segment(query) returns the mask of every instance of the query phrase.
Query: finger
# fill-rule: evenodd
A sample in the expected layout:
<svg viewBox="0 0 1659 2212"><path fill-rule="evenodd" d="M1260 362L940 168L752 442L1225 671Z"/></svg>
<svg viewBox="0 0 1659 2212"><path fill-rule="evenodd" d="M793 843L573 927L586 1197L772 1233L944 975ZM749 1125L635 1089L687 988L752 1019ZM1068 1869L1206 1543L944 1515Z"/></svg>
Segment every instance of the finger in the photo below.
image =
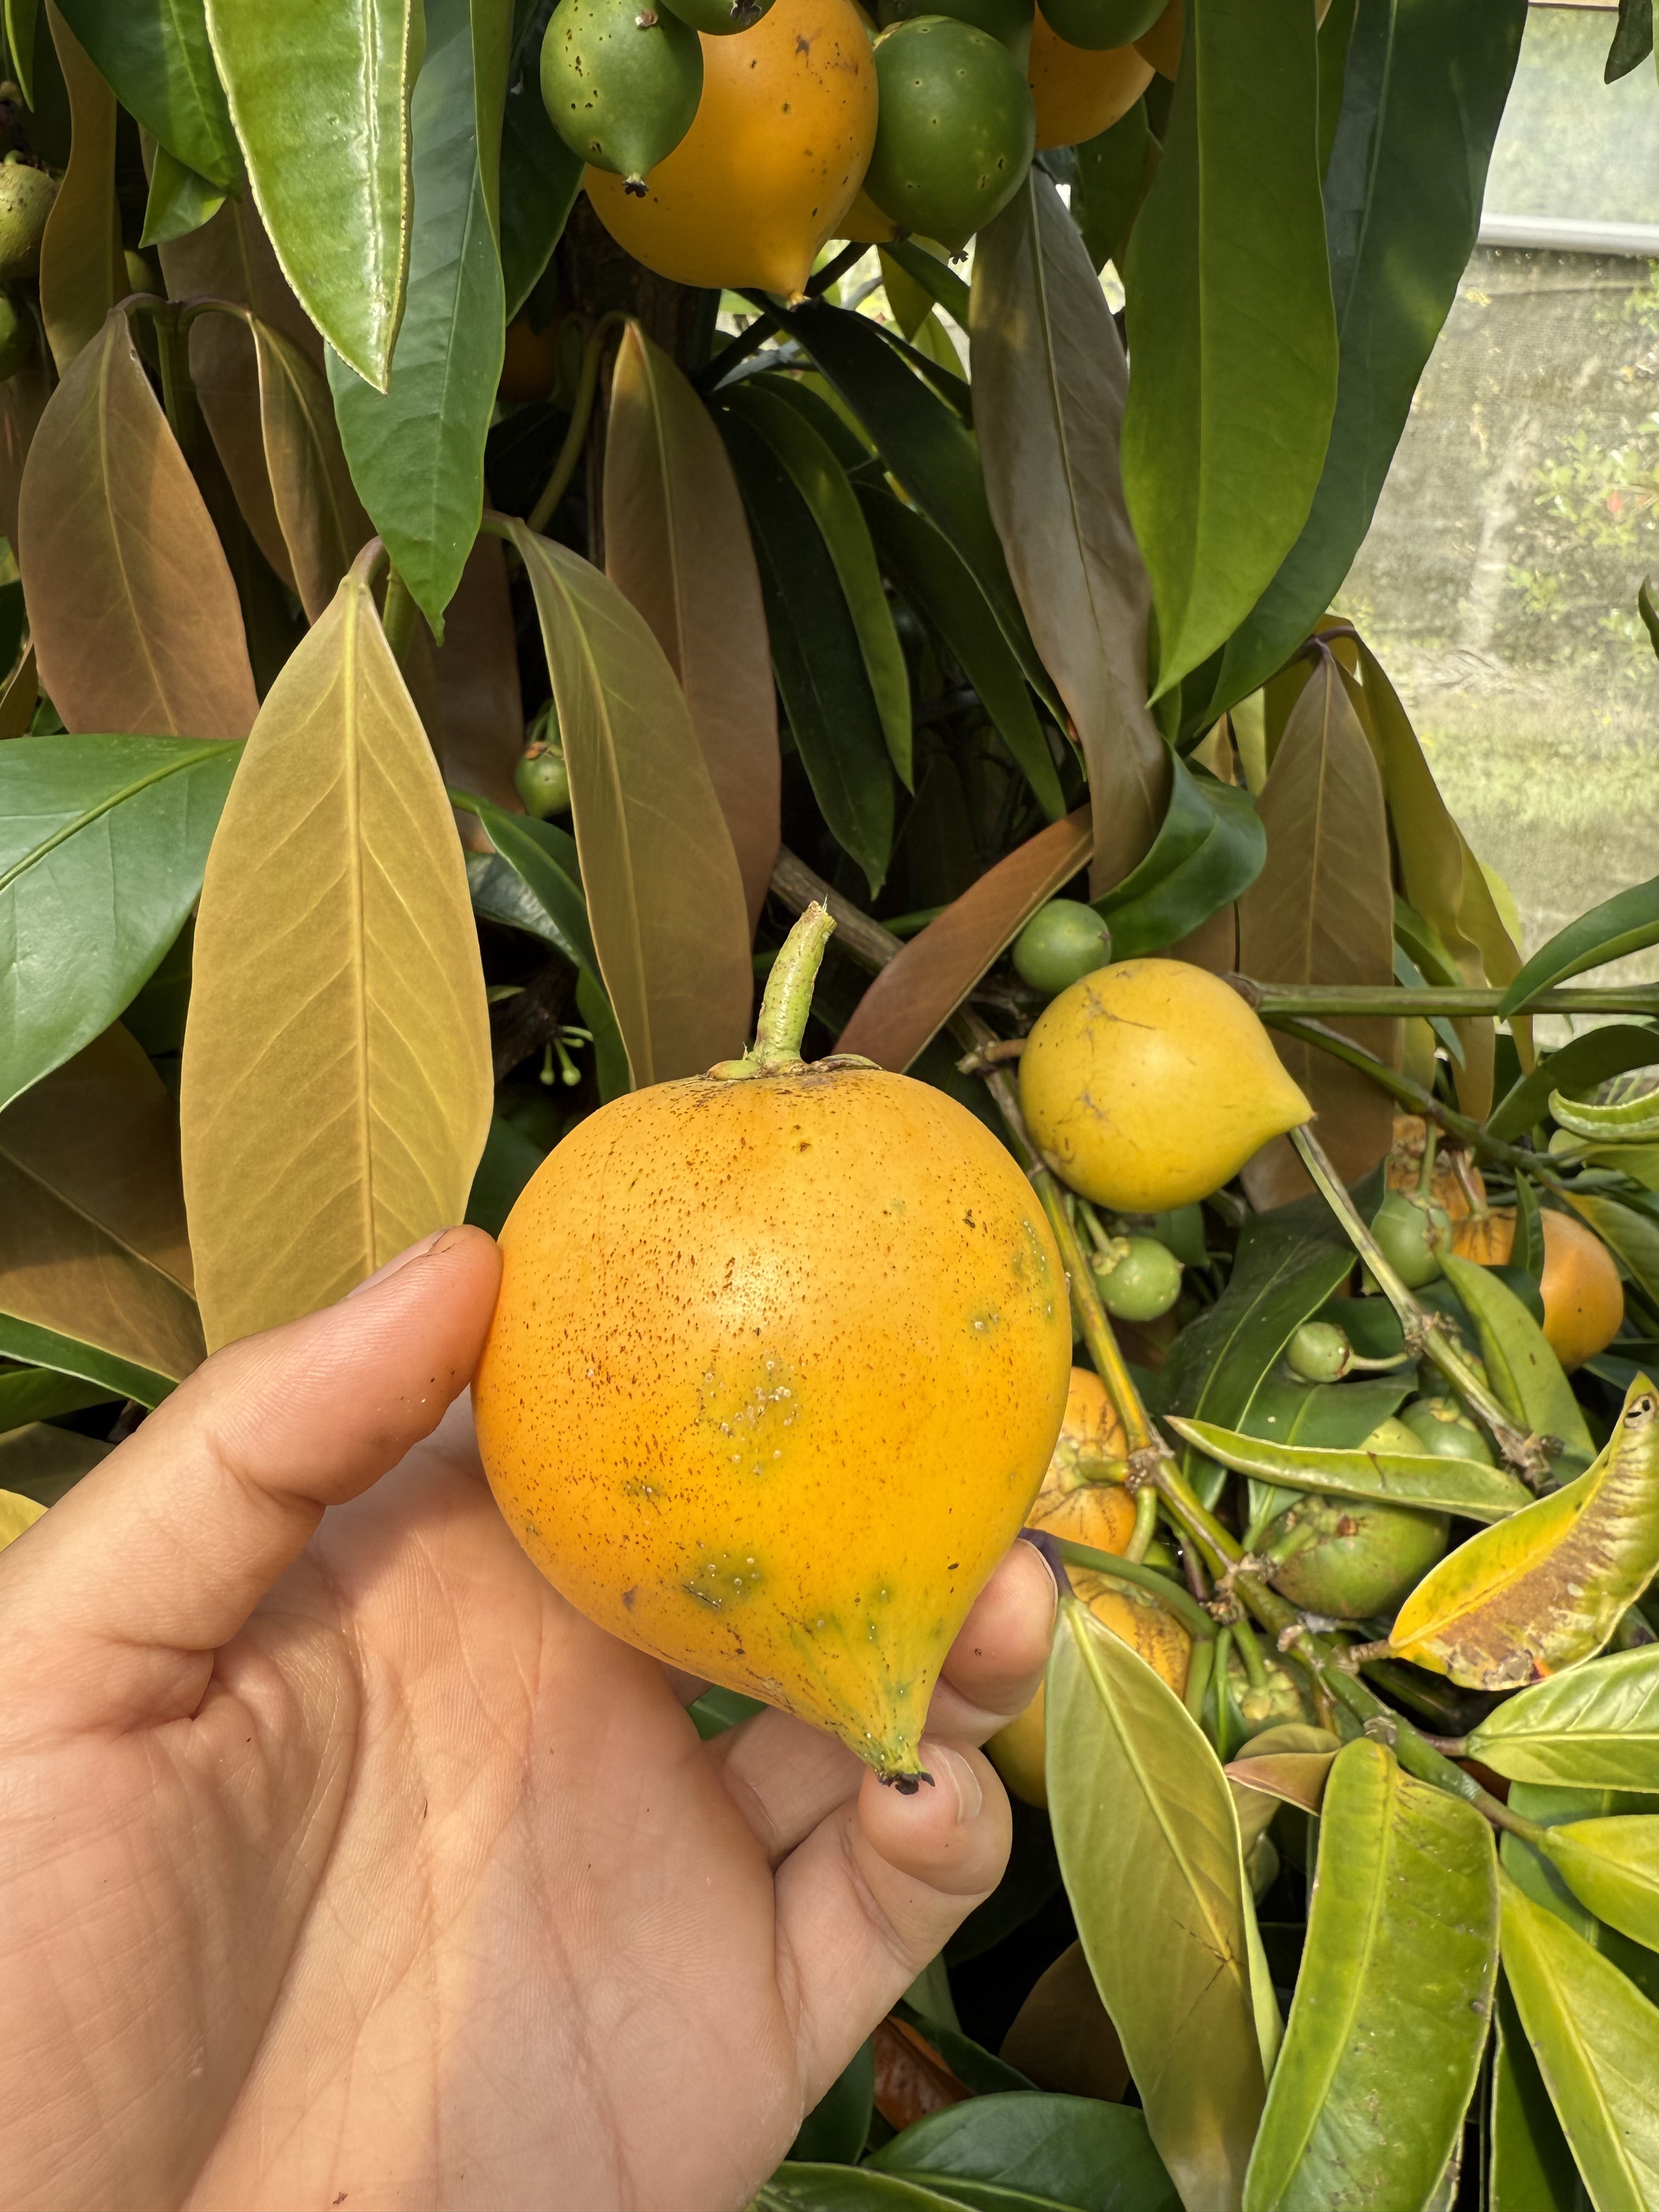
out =
<svg viewBox="0 0 1659 2212"><path fill-rule="evenodd" d="M1032 1547L1017 1542L983 1588L951 1648L931 1703L927 1734L953 1742L981 1744L1027 1705L1038 1687L1052 1638L1058 1592L1048 1565ZM707 1753L775 1866L834 1809L854 1795L864 1768L854 1753L820 1729L781 1713L768 1711L713 1740Z"/></svg>
<svg viewBox="0 0 1659 2212"><path fill-rule="evenodd" d="M482 1231L461 1228L426 1241L361 1292L329 1309L217 1352L129 1440L72 1490L0 1564L0 1609L9 1648L50 1650L53 1665L40 1671L43 1695L63 1694L87 1724L132 1723L194 1711L205 1688L214 1650L236 1633L266 1590L306 1546L325 1508L362 1492L433 1429L475 1368L500 1280L498 1249Z"/></svg>
<svg viewBox="0 0 1659 2212"><path fill-rule="evenodd" d="M921 1746L921 1762L934 1783L906 1797L867 1773L856 1801L833 1812L782 1865L775 1879L779 1986L793 2013L806 2108L810 2110L860 2044L976 1905L994 1889L1006 1865L1011 1824L1006 1796L983 1753L928 1739Z"/></svg>

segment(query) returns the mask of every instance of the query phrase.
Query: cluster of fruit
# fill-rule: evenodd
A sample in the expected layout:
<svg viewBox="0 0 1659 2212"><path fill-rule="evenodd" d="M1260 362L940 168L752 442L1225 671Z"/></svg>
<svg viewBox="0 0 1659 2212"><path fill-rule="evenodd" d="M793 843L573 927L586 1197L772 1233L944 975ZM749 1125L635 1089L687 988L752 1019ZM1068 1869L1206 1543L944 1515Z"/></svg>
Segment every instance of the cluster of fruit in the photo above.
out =
<svg viewBox="0 0 1659 2212"><path fill-rule="evenodd" d="M13 376L33 352L37 341L35 319L29 303L17 295L16 287L33 288L38 277L42 240L58 187L59 177L33 155L13 149L0 162L0 381ZM15 86L0 83L0 111L10 94L21 100Z"/></svg>
<svg viewBox="0 0 1659 2212"><path fill-rule="evenodd" d="M678 283L799 297L818 249L834 237L878 244L912 232L955 252L1009 201L1040 148L1084 142L1112 125L1141 95L1157 68L1172 75L1179 55L1181 0L880 0L880 27L849 0L567 0L550 21L540 62L542 94L555 128L587 165L588 196L608 230L641 264Z"/></svg>

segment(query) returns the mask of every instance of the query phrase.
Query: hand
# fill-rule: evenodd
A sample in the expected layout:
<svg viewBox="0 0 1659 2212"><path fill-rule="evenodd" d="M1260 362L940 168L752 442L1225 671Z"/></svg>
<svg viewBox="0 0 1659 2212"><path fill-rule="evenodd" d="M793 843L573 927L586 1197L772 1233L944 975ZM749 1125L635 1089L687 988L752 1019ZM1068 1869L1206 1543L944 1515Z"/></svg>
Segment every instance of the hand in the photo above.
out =
<svg viewBox="0 0 1659 2212"><path fill-rule="evenodd" d="M872 2027L1001 1875L1010 1820L1000 1784L975 1746L1032 1693L1054 1616L1054 1587L1038 1555L1018 1545L975 1605L935 1698L926 1760L939 1786L908 1797L882 1787L834 1740L774 1712L701 1746L674 1677L577 1615L520 1553L483 1480L464 1395L492 1310L499 1260L489 1237L462 1229L416 1248L339 1306L221 1352L0 1559L0 2198L17 2212L95 2207L312 2208L743 2206Z"/></svg>

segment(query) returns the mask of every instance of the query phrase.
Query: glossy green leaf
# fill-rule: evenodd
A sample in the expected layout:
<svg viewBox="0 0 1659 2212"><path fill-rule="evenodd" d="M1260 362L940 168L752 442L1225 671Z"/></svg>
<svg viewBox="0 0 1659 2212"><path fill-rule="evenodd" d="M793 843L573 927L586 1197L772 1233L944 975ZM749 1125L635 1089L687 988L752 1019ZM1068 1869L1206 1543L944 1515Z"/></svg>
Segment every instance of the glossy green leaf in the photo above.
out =
<svg viewBox="0 0 1659 2212"><path fill-rule="evenodd" d="M1659 1030L1632 1024L1612 1023L1576 1036L1518 1079L1489 1117L1488 1133L1510 1142L1544 1118L1553 1091L1584 1091L1611 1076L1659 1063Z"/></svg>
<svg viewBox="0 0 1659 2212"><path fill-rule="evenodd" d="M497 187L499 146L480 141L476 106L492 92L500 114L503 0L426 0L427 51L412 100L413 173L420 213L410 250L406 304L383 392L334 349L327 368L346 455L359 495L397 568L440 642L443 618L479 529L483 501L483 456L505 351L505 294L490 212Z"/></svg>
<svg viewBox="0 0 1659 2212"><path fill-rule="evenodd" d="M917 2180L843 2165L784 2164L756 2194L750 2212L952 2212L959 2200L942 2195ZM1009 2212L1018 2212L1018 2198L1015 2198Z"/></svg>
<svg viewBox="0 0 1659 2212"><path fill-rule="evenodd" d="M1207 1739L1155 1672L1074 1600L1064 1601L1047 1682L1048 1805L1066 1888L1091 1971L1126 2052L1154 2143L1188 2212L1229 2212L1237 2206L1265 2091L1249 1965L1250 1916L1233 1796Z"/></svg>
<svg viewBox="0 0 1659 2212"><path fill-rule="evenodd" d="M1571 1385L1538 1323L1511 1290L1490 1268L1449 1254L1443 1261L1445 1276L1479 1330L1481 1356L1494 1390L1513 1419L1540 1436L1553 1437L1567 1448L1567 1465L1582 1464L1593 1454L1595 1445Z"/></svg>
<svg viewBox="0 0 1659 2212"><path fill-rule="evenodd" d="M1120 440L1128 378L1123 349L1086 251L1049 178L1033 167L1022 187L975 240L971 316L975 419L989 504L1033 638L1060 692L1088 770L1095 833L1089 885L1097 896L1120 883L1151 849L1169 803L1170 757L1146 704L1150 592L1147 574L1124 501Z"/></svg>
<svg viewBox="0 0 1659 2212"><path fill-rule="evenodd" d="M539 53L545 19L542 9L520 7L520 22L509 70L502 126L500 187L501 254L507 321L517 317L545 270L580 192L583 173L582 159L568 149L550 121L539 89Z"/></svg>
<svg viewBox="0 0 1659 2212"><path fill-rule="evenodd" d="M1152 848L1130 874L1094 903L1111 927L1114 959L1139 957L1177 944L1246 891L1261 872L1267 854L1267 831L1249 791L1226 784L1172 754L1170 803Z"/></svg>
<svg viewBox="0 0 1659 2212"><path fill-rule="evenodd" d="M1161 150L1152 135L1144 98L1108 130L1073 149L1079 179L1071 189L1070 212L1079 228L1092 265L1098 272L1109 258L1121 272L1133 223L1156 171Z"/></svg>
<svg viewBox="0 0 1659 2212"><path fill-rule="evenodd" d="M953 410L906 365L899 347L867 319L812 301L792 312L787 325L837 395L865 427L897 482L948 539L975 578L1028 678L1058 716L1060 700L1031 640L987 499L984 479L971 434Z"/></svg>
<svg viewBox="0 0 1659 2212"><path fill-rule="evenodd" d="M165 147L157 146L153 161L143 225L139 241L141 248L168 244L198 229L212 218L225 202L227 193L168 153Z"/></svg>
<svg viewBox="0 0 1659 2212"><path fill-rule="evenodd" d="M491 891L480 899L478 881L491 882L492 859L477 854L468 857L475 909L512 927L529 929L554 945L575 965L596 975L599 972L574 839L556 824L513 813L473 794L452 792L453 802L481 821L495 850L494 860L509 872L523 896ZM480 863L480 876L474 877L474 862Z"/></svg>
<svg viewBox="0 0 1659 2212"><path fill-rule="evenodd" d="M1566 1097L1559 1091L1552 1091L1547 1102L1550 1115L1565 1129L1576 1135L1605 1145L1642 1142L1659 1138L1659 1093L1646 1090L1610 1103L1583 1103Z"/></svg>
<svg viewBox="0 0 1659 2212"><path fill-rule="evenodd" d="M1220 647L1256 601L1304 528L1324 463L1337 391L1338 344L1317 167L1317 60L1312 15L1288 0L1188 0L1181 67L1159 167L1129 241L1125 276L1136 356L1124 428L1123 471L1129 510L1151 577L1158 626L1154 693L1160 696Z"/></svg>
<svg viewBox="0 0 1659 2212"><path fill-rule="evenodd" d="M422 61L422 0L363 0L350 8L270 9L267 0L206 0L210 40L259 211L283 272L307 313L341 357L377 389L386 389L404 307L412 220L410 99Z"/></svg>
<svg viewBox="0 0 1659 2212"><path fill-rule="evenodd" d="M1474 1461L1375 1451L1334 1449L1266 1442L1203 1421L1190 1421L1171 1415L1168 1424L1207 1457L1261 1482L1292 1489L1450 1513L1481 1522L1496 1522L1531 1504L1531 1493L1514 1477Z"/></svg>
<svg viewBox="0 0 1659 2212"><path fill-rule="evenodd" d="M1510 1832L1500 1838L1500 1857L1507 1871L1533 1901L1548 1907L1630 1978L1650 2001L1659 2002L1659 1954L1595 1914L1574 1893L1551 1854ZM1509 1802L1515 1814L1549 1832L1632 1816L1652 1817L1659 1810L1650 1796L1636 1790L1571 1789L1519 1783L1510 1785Z"/></svg>
<svg viewBox="0 0 1659 2212"><path fill-rule="evenodd" d="M1650 1950L1659 1949L1659 1814L1593 1818L1547 1829L1539 1847L1575 1896L1598 1918Z"/></svg>
<svg viewBox="0 0 1659 2212"><path fill-rule="evenodd" d="M1316 491L1294 543L1228 644L1219 675L1191 720L1201 727L1268 677L1329 606L1365 536L1425 366L1456 295L1477 236L1488 161L1516 64L1526 10L1524 0L1360 0L1346 64L1340 121L1325 177L1325 215L1340 352L1334 410Z"/></svg>
<svg viewBox="0 0 1659 2212"><path fill-rule="evenodd" d="M1468 1739L1468 1754L1517 1783L1659 1791L1659 1648L1647 1647L1610 1655L1535 1686L1505 1701L1478 1724Z"/></svg>
<svg viewBox="0 0 1659 2212"><path fill-rule="evenodd" d="M210 51L203 0L58 0L64 16L121 103L173 157L223 192L235 185L241 167L228 110Z"/></svg>
<svg viewBox="0 0 1659 2212"><path fill-rule="evenodd" d="M472 1182L464 1217L467 1223L498 1237L514 1202L546 1157L541 1148L514 1126L497 1117L493 1118Z"/></svg>
<svg viewBox="0 0 1659 2212"><path fill-rule="evenodd" d="M1653 49L1652 0L1619 0L1618 20L1604 67L1604 81L1610 84L1631 73L1651 55Z"/></svg>
<svg viewBox="0 0 1659 2212"><path fill-rule="evenodd" d="M21 738L0 747L0 1106L74 1054L114 1020L172 945L199 892L207 852L241 750L237 745L167 738Z"/></svg>
<svg viewBox="0 0 1659 2212"><path fill-rule="evenodd" d="M1568 1202L1609 1248L1631 1277L1650 1298L1659 1297L1659 1221L1649 1212L1620 1203L1616 1198L1599 1194L1572 1192Z"/></svg>
<svg viewBox="0 0 1659 2212"><path fill-rule="evenodd" d="M34 1423L46 1421L108 1401L108 1391L97 1384L41 1367L16 1367L0 1370L0 1434Z"/></svg>
<svg viewBox="0 0 1659 2212"><path fill-rule="evenodd" d="M1656 2081L1652 2054L1659 2045L1659 2009L1644 1999L1628 1979L1553 1913L1528 1899L1508 1876L1502 1875L1502 1964L1518 2014L1561 2126L1599 2212L1646 2212L1659 2196L1659 2081Z"/></svg>
<svg viewBox="0 0 1659 2212"><path fill-rule="evenodd" d="M1473 1806L1402 1774L1390 1751L1362 1738L1336 1756L1321 1802L1318 1859L1301 1972L1243 2192L1246 2212L1319 2212L1346 2200L1380 2212L1420 2212L1452 2154L1477 2077L1492 2002L1498 1927L1497 1865L1490 1830Z"/></svg>
<svg viewBox="0 0 1659 2212"><path fill-rule="evenodd" d="M913 787L912 735L908 672L881 579L874 547L860 502L832 449L820 438L801 413L769 392L739 386L726 404L758 434L793 483L823 538L845 599L893 769L908 789Z"/></svg>
<svg viewBox="0 0 1659 2212"><path fill-rule="evenodd" d="M3 15L7 49L13 71L27 103L32 109L35 104L33 58L38 32L40 0L4 0Z"/></svg>
<svg viewBox="0 0 1659 2212"><path fill-rule="evenodd" d="M1390 1633L1392 1651L1471 1689L1498 1690L1522 1686L1595 1656L1659 1569L1659 1400L1644 1376L1633 1385L1607 1447L1582 1477L1473 1537L1429 1571L1402 1606Z"/></svg>
<svg viewBox="0 0 1659 2212"><path fill-rule="evenodd" d="M772 451L745 422L726 413L721 427L744 500L758 564L775 671L789 727L824 820L836 840L863 870L874 897L887 873L894 829L894 787L882 726L855 630L827 548L804 499Z"/></svg>
<svg viewBox="0 0 1659 2212"><path fill-rule="evenodd" d="M1396 1412L1413 1388L1407 1369L1387 1376L1351 1380L1340 1385L1309 1385L1279 1366L1265 1376L1238 1425L1247 1437L1272 1444L1289 1444L1326 1451L1351 1452L1362 1446L1379 1423ZM1249 1484L1249 1527L1256 1528L1294 1502L1294 1491L1252 1478Z"/></svg>
<svg viewBox="0 0 1659 2212"><path fill-rule="evenodd" d="M933 627L957 662L1050 821L1059 820L1066 811L1061 786L1023 672L973 574L927 516L878 486L860 483L857 495L884 568L899 592Z"/></svg>
<svg viewBox="0 0 1659 2212"><path fill-rule="evenodd" d="M739 1050L746 1039L754 990L742 877L682 693L645 620L602 574L575 555L514 523L510 528L534 594L570 778L574 830L598 962L624 1040L635 1087L698 1072Z"/></svg>
<svg viewBox="0 0 1659 2212"><path fill-rule="evenodd" d="M894 263L939 307L951 314L961 328L968 327L971 288L939 253L930 252L923 246L908 238L890 240L881 247L882 260Z"/></svg>
<svg viewBox="0 0 1659 2212"><path fill-rule="evenodd" d="M156 1406L173 1389L177 1379L110 1352L103 1346L0 1311L0 1357L38 1363L64 1375L82 1378L100 1389L100 1396L131 1400L149 1408Z"/></svg>
<svg viewBox="0 0 1659 2212"><path fill-rule="evenodd" d="M1180 2201L1152 2145L1144 2115L1132 2107L1085 2098L1030 2092L981 2096L918 2120L872 2154L868 2165L878 2171L914 2175L928 2185L944 2189L962 2179L1005 2186L1091 2212L1176 2212Z"/></svg>
<svg viewBox="0 0 1659 2212"><path fill-rule="evenodd" d="M874 2057L872 2040L866 2038L848 2065L803 2120L789 2151L789 2162L857 2164L862 2154L873 2111Z"/></svg>
<svg viewBox="0 0 1659 2212"><path fill-rule="evenodd" d="M1500 1017L1513 1012L1540 992L1586 971L1659 943L1659 879L1658 876L1601 902L1560 931L1528 959L1511 982L1499 1009Z"/></svg>
<svg viewBox="0 0 1659 2212"><path fill-rule="evenodd" d="M1550 2102L1547 2089L1507 1987L1500 1984L1495 2015L1491 2100L1488 2118L1487 2212L1594 2212Z"/></svg>

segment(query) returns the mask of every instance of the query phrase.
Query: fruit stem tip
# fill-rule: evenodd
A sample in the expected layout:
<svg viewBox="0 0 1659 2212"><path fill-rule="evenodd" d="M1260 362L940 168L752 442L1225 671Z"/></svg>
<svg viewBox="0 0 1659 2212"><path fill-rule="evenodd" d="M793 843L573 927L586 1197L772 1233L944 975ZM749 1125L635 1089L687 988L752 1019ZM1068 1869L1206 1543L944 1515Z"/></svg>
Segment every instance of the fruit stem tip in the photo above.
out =
<svg viewBox="0 0 1659 2212"><path fill-rule="evenodd" d="M816 900L807 906L792 927L772 966L763 994L754 1042L741 1060L721 1063L709 1073L725 1079L757 1075L799 1066L801 1044L811 1009L814 986L827 942L836 926L824 904Z"/></svg>

